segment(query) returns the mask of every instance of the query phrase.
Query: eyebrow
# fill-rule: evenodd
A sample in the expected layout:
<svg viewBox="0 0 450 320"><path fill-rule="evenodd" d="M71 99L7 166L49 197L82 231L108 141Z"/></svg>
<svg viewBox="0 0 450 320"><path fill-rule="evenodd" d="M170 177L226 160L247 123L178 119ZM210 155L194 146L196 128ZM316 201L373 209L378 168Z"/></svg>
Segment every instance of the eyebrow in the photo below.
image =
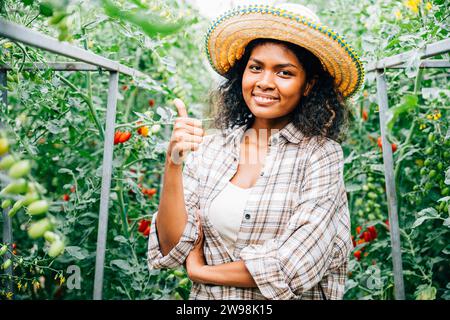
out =
<svg viewBox="0 0 450 320"><path fill-rule="evenodd" d="M279 64L275 65L276 68L291 67L297 68L298 70L298 67L297 66L290 63L281 63L283 64ZM254 58L251 58L249 59L259 64L264 65L264 63L263 62L259 60Z"/></svg>

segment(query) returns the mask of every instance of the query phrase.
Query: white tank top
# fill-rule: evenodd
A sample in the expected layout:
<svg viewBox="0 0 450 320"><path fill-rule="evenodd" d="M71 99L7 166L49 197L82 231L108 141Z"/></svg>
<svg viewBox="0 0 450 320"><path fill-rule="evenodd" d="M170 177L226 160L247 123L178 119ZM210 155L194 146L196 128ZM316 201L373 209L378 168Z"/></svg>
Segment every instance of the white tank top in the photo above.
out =
<svg viewBox="0 0 450 320"><path fill-rule="evenodd" d="M229 253L232 255L238 235L244 212L247 200L251 190L251 188L244 189L237 186L230 182L228 182L226 186L213 201L211 204L209 215L209 219L224 241Z"/></svg>

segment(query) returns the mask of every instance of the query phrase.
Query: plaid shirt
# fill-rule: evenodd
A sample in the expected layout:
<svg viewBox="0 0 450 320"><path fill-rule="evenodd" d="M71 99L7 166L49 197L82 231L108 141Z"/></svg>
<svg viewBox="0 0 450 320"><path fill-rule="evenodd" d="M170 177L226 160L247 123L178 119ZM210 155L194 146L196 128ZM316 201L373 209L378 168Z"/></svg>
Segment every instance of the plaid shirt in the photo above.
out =
<svg viewBox="0 0 450 320"><path fill-rule="evenodd" d="M195 220L195 213L199 208L205 238L204 253L207 265L216 265L243 259L258 288L244 288L193 283L189 299L323 299L319 285L322 287L327 299L342 299L347 272L348 256L352 249L349 213L343 177L343 154L341 145L327 138L321 144L317 137L307 139L291 122L269 138L269 148L261 174L249 195L234 252L230 255L221 237L208 218L208 212L211 202L226 186L236 172L239 162L240 146L247 124L228 131L205 136L198 150L187 155L183 170L183 182L188 221L180 241L165 257L161 253L157 235L154 214L149 237L148 258L149 268L175 268L183 264L197 237L198 231Z"/></svg>

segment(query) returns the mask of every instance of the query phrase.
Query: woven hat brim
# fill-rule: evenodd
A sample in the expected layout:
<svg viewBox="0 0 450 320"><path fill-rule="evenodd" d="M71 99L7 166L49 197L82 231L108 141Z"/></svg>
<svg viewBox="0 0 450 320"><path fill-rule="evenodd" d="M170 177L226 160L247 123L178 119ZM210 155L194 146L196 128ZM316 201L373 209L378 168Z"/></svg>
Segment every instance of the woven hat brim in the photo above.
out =
<svg viewBox="0 0 450 320"><path fill-rule="evenodd" d="M355 94L364 81L364 69L358 56L351 46L346 43L344 39L331 29L325 26L304 17L265 6L249 6L242 9L230 11L216 20L208 30L205 41L205 48L210 62L215 71L223 75L242 57L249 42L257 38L270 38L294 43L307 49L319 58L325 68L335 80L336 88L347 98Z"/></svg>

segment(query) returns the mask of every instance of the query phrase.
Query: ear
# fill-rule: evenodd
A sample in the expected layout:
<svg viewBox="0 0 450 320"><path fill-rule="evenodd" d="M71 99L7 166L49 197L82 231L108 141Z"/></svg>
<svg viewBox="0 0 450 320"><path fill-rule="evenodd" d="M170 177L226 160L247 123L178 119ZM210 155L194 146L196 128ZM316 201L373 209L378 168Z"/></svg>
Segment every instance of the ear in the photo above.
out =
<svg viewBox="0 0 450 320"><path fill-rule="evenodd" d="M316 83L318 78L316 75L314 78L307 83L305 90L303 94L304 96L308 96L312 89Z"/></svg>

